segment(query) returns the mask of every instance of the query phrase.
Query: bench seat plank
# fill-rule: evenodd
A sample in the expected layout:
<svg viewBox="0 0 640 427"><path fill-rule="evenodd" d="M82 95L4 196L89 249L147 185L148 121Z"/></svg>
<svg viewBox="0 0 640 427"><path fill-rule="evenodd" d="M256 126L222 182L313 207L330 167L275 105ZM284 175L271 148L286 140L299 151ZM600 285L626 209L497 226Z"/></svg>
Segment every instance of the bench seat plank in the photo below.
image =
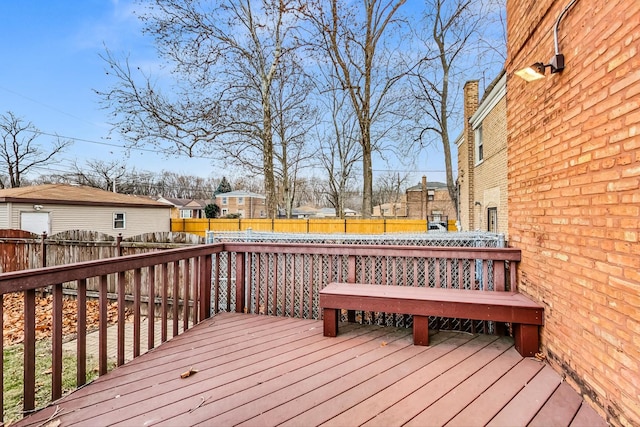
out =
<svg viewBox="0 0 640 427"><path fill-rule="evenodd" d="M320 290L320 307L419 315L437 316L478 320L490 320L502 322L543 325L543 307L522 294L514 292L489 292L485 291L416 287L356 284L332 283Z"/></svg>
<svg viewBox="0 0 640 427"><path fill-rule="evenodd" d="M516 292L490 292L478 290L469 290L379 285L343 283L330 283L320 291L320 306L323 311L325 336L336 336L338 331L339 311L343 309L405 314L414 315L414 341L416 345L428 345L428 316L507 322L512 324L516 349L524 356L533 356L538 349L538 327L544 323L542 306L523 295Z"/></svg>

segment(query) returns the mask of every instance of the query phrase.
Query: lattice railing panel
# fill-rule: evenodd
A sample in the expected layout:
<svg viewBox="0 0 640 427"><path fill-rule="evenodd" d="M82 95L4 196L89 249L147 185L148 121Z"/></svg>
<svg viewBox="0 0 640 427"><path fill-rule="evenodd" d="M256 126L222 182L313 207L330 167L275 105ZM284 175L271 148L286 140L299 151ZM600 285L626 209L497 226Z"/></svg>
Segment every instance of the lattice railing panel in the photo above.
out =
<svg viewBox="0 0 640 427"><path fill-rule="evenodd" d="M493 260L482 259L426 256L422 255L402 256L400 249L373 250L371 254L360 251L355 256L347 250L318 250L316 254L312 245L308 252L288 251L285 243L281 254L278 250L220 254L218 301L213 307L218 311L236 311L237 278L236 271L245 271L243 275L247 287L243 304L246 312L269 315L317 319L321 317L318 294L323 287L332 282L354 282L401 286L436 286L467 289L485 289L485 282L489 290L493 290L494 277L509 279L508 264L501 260L502 270L501 276L495 276ZM450 329L471 332L492 330L493 326L484 322L474 322L462 319L430 318L430 327L437 329ZM404 327L410 327L412 322L411 316L391 313L359 313L356 320L366 323ZM462 247L477 247L477 238L472 245L467 242ZM237 259L244 259L244 266L235 264ZM384 251L399 254L390 256L378 252ZM361 244L370 243L371 239L362 239ZM257 233L252 233L252 240L256 240ZM242 250L252 250L253 245L245 245L248 249ZM394 245L402 246L395 240ZM227 236L224 240L234 240ZM454 239L459 243L464 240Z"/></svg>

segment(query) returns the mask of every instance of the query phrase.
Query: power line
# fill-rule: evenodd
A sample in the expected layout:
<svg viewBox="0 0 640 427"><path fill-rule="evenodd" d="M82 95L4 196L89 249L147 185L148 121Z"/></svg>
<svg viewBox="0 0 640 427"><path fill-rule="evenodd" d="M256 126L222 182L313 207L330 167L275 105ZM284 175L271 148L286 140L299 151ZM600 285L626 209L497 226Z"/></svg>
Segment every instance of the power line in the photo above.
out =
<svg viewBox="0 0 640 427"><path fill-rule="evenodd" d="M0 85L0 89L18 96L40 105L57 112L65 115L93 126L97 126L96 124L86 120L53 106L46 104L42 102L20 93L13 90Z"/></svg>
<svg viewBox="0 0 640 427"><path fill-rule="evenodd" d="M78 142L82 142L105 146L117 148L124 150L129 150L154 153L154 154L158 154L158 150L133 146L130 147L116 144L114 143L110 143L69 136L31 129L24 129L38 135L48 136L53 137L66 139ZM199 155L190 156L183 153L172 153L172 155L183 157L208 160L218 160L217 158L205 156L197 156Z"/></svg>

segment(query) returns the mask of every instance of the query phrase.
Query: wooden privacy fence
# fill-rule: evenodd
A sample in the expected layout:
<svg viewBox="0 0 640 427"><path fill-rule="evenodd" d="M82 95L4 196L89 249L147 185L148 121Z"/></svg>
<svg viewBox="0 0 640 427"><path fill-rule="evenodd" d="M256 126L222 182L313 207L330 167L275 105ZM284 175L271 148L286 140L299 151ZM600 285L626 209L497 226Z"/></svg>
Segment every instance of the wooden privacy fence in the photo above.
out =
<svg viewBox="0 0 640 427"><path fill-rule="evenodd" d="M50 373L53 401L62 395L62 327L63 291L68 285L77 288L77 386L86 383L86 301L90 282L96 285L99 301L99 375L107 372L107 307L110 284L115 283L114 293L117 301L117 366L125 362L125 301L131 298L133 315L133 356L140 355L143 290L148 294L147 305L154 305L156 309L148 309L148 349L154 348L154 326L156 317L161 320L161 342L179 333L179 321L185 329L221 310L301 318L319 318L319 290L334 281L411 286L456 288L488 291L515 290L516 266L520 259L520 250L505 248L467 248L326 244L270 243L218 243L154 251L147 253L4 273L0 274L0 319L3 318L2 300L7 293L18 292L24 295L24 382L23 403L25 412L35 409L36 370L35 365L36 319L35 312L36 291L49 287L53 295L52 348L53 359ZM361 313L359 318L387 325L408 326L412 318L381 313ZM444 324L440 319L435 319L439 327L485 331L483 324L473 323L464 327ZM0 339L0 347L4 350L4 339ZM4 388L0 400L4 407ZM4 363L0 357L0 373Z"/></svg>
<svg viewBox="0 0 640 427"><path fill-rule="evenodd" d="M346 234L375 234L398 233L423 233L433 229L434 224L424 220L392 219L349 219L317 218L312 219L171 219L171 232L179 232L192 233L204 237L207 231L245 231L250 229L254 231L289 233ZM456 231L455 220L448 220L448 231Z"/></svg>
<svg viewBox="0 0 640 427"><path fill-rule="evenodd" d="M94 260L180 247L203 243L203 239L193 234L179 233L148 233L124 239L120 236L113 236L101 233L83 230L72 230L56 234L51 236L35 234L21 230L0 230L0 272L5 272L32 269L47 266L63 265ZM115 292L115 283L110 277L109 282L109 293ZM89 291L97 291L97 287L91 279L89 285ZM75 283L64 288L66 293L75 288Z"/></svg>

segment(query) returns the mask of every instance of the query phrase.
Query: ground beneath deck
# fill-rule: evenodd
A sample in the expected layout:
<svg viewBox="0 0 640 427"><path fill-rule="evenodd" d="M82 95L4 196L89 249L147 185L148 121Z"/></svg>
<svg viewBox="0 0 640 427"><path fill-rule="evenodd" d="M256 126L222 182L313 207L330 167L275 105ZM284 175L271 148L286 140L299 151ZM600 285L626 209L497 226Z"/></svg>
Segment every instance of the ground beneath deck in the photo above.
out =
<svg viewBox="0 0 640 427"><path fill-rule="evenodd" d="M430 347L413 346L411 330L344 324L337 338L323 338L321 321L227 313L223 313L205 321L175 338L14 425L135 425L139 426L234 425L258 426L285 425L295 426L328 425L340 426L451 425L465 426L482 425L598 426L607 424L544 362L519 356L510 338L441 331L432 335ZM181 374L191 371L191 375L182 378Z"/></svg>

